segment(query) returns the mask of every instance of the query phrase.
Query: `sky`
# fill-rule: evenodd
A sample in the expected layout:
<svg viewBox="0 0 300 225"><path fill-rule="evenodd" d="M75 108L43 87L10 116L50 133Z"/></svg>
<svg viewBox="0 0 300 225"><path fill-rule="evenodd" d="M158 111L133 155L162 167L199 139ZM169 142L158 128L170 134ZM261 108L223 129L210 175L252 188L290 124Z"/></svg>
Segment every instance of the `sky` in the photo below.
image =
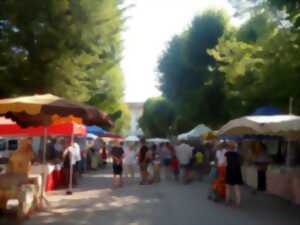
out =
<svg viewBox="0 0 300 225"><path fill-rule="evenodd" d="M157 64L160 56L173 36L182 32L189 26L194 16L200 13L205 9L214 7L219 8L223 8L227 10L230 15L234 12L227 0L125 0L125 4L134 4L134 7L128 9L125 16L129 17L125 25L125 30L122 35L123 43L123 58L121 65L124 74L126 87L125 92L125 102L143 102L150 97L159 96L157 72Z"/></svg>

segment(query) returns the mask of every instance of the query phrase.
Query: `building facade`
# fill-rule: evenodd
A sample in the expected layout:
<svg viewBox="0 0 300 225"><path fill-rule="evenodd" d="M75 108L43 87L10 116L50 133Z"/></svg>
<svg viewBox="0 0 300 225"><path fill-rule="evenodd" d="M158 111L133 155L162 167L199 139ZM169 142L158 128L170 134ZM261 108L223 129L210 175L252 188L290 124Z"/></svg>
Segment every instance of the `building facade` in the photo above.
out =
<svg viewBox="0 0 300 225"><path fill-rule="evenodd" d="M141 135L143 134L141 129L139 126L138 121L141 116L142 116L143 112L143 102L131 102L127 103L128 106L131 114L131 118L130 129L128 134L136 136Z"/></svg>

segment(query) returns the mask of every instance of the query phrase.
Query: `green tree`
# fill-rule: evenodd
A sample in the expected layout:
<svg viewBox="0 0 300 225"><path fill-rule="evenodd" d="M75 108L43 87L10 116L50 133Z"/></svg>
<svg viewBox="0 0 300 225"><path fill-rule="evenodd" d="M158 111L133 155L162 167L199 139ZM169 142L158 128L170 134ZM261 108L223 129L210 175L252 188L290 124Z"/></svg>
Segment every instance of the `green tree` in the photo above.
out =
<svg viewBox="0 0 300 225"><path fill-rule="evenodd" d="M0 4L0 96L5 97L28 94L45 93L49 92L61 96L83 102L88 102L98 106L103 110L112 113L122 109L122 99L124 90L122 73L119 66L121 55L121 42L120 33L123 28L124 19L122 15L124 9L119 0L21 0L2 0Z"/></svg>
<svg viewBox="0 0 300 225"><path fill-rule="evenodd" d="M140 126L144 132L145 136L148 137L165 137L169 135L170 134L170 130L173 123L174 118L174 114L173 109L171 105L165 98L161 97L157 97L155 98L151 98L146 101L144 105L143 114L139 121Z"/></svg>
<svg viewBox="0 0 300 225"><path fill-rule="evenodd" d="M223 85L223 78L217 74L220 72L214 69L216 61L212 56L207 53L207 50L217 45L219 39L224 33L227 28L228 18L224 11L209 10L195 17L189 29L180 35L174 37L160 59L158 68L160 75L160 88L163 94L173 105L176 115L173 126L176 133L183 132L192 128L199 123L207 123L212 126L215 126L223 121L227 116L222 109L224 100Z"/></svg>
<svg viewBox="0 0 300 225"><path fill-rule="evenodd" d="M255 14L238 30L235 38L228 39L222 38L214 49L208 51L218 62L217 66L218 70L224 74L227 100L226 105L235 106L230 108L239 109L230 112L231 118L251 113L257 107L266 104L272 104L280 107L283 111L287 111L288 101L290 95L297 99L294 108L295 114L300 112L299 104L297 100L300 96L296 85L299 81L299 63L297 58L299 58L300 32L292 26L280 26L266 14L262 14Z"/></svg>

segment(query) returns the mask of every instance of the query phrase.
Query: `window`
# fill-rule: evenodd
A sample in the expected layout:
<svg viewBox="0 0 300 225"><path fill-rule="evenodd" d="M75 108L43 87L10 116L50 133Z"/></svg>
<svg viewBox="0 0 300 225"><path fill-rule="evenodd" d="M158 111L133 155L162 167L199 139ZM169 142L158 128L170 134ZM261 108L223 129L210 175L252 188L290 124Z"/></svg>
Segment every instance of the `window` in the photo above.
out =
<svg viewBox="0 0 300 225"><path fill-rule="evenodd" d="M16 140L9 140L8 143L8 150L13 151L15 151L18 147L18 141Z"/></svg>

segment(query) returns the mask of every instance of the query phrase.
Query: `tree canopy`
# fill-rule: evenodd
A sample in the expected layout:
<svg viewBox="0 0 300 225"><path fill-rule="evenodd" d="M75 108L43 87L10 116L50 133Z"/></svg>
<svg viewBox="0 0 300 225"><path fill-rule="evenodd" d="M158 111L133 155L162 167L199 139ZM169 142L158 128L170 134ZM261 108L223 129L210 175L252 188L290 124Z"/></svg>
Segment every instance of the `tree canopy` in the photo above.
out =
<svg viewBox="0 0 300 225"><path fill-rule="evenodd" d="M272 105L279 108L283 112L288 112L289 98L294 97L293 113L300 114L300 92L298 86L300 79L300 66L299 62L300 54L300 21L300 5L298 0L283 1L279 0L248 0L244 1L230 0L239 15L247 20L240 26L235 28L230 23L225 13L221 11L210 10L200 15L196 16L189 28L181 34L174 36L160 58L158 69L159 73L160 88L165 98L173 108L174 116L171 126L175 134L187 131L197 124L202 123L217 129L230 119L251 114L258 107L266 105Z"/></svg>
<svg viewBox="0 0 300 225"><path fill-rule="evenodd" d="M139 121L139 123L144 132L144 135L148 137L165 137L169 135L171 130L170 131L171 127L174 117L174 113L172 107L168 101L164 98L162 97L159 97L155 98L151 98L146 101L144 105L143 114Z"/></svg>
<svg viewBox="0 0 300 225"><path fill-rule="evenodd" d="M112 113L122 109L122 99L124 86L122 73L119 64L121 57L121 42L120 33L123 28L124 21L122 4L117 0L21 0L2 0L0 4L0 96L5 97L49 92L60 96L84 102L88 102L98 106L103 110Z"/></svg>

